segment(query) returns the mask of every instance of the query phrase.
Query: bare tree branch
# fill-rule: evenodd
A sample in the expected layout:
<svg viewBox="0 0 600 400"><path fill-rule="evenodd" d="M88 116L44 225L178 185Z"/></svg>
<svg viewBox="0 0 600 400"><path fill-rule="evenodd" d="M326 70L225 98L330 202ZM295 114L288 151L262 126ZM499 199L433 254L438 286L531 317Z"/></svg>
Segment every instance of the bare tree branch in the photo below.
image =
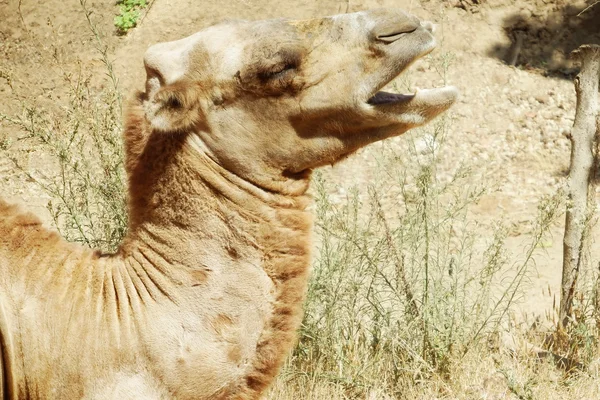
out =
<svg viewBox="0 0 600 400"><path fill-rule="evenodd" d="M573 302L575 295L579 273L582 265L586 232L589 227L590 211L589 204L589 185L594 162L593 150L596 132L596 120L598 113L598 95L600 71L600 45L583 45L572 53L573 57L580 60L582 64L581 71L575 79L575 88L577 96L576 114L571 136L571 158L569 175L567 181L567 206L565 232L563 246L563 266L561 290L561 300L559 314L559 323L561 328L565 328L571 319Z"/></svg>

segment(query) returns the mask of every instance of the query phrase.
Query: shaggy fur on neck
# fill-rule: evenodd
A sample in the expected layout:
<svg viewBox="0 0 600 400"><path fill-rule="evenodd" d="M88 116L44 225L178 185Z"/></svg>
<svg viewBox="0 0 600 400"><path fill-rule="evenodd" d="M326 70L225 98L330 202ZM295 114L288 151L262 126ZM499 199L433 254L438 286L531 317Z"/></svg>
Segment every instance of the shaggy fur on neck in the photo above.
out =
<svg viewBox="0 0 600 400"><path fill-rule="evenodd" d="M293 196L270 193L243 180L224 169L190 143L190 133L165 134L150 131L139 98L130 105L125 127L126 167L129 178L130 223L127 236L116 255L105 255L70 244L41 226L40 220L0 201L0 322L4 395L13 398L127 398L135 393L133 398L256 399L272 381L295 340L295 332L300 323L309 270L312 217L304 210L311 200L303 194ZM103 376L98 381L85 377Z"/></svg>
<svg viewBox="0 0 600 400"><path fill-rule="evenodd" d="M244 258L243 250L235 246L246 247L258 250L261 256L261 267L273 283L272 313L256 345L256 356L235 398L253 399L265 390L274 378L295 340L295 333L300 324L310 265L310 236L313 218L305 209L312 200L302 192L295 196L277 194L263 190L240 178L220 166L207 156L190 147L188 134L182 133L152 135L144 114L140 94L130 108L125 132L126 166L129 176L130 222L129 235L122 249L130 248L135 241L137 232L146 229L158 229L175 225L193 235L207 236L212 229L202 214L205 210L217 216L221 223L218 238L225 238L223 245L233 259ZM308 176L304 187L308 187Z"/></svg>

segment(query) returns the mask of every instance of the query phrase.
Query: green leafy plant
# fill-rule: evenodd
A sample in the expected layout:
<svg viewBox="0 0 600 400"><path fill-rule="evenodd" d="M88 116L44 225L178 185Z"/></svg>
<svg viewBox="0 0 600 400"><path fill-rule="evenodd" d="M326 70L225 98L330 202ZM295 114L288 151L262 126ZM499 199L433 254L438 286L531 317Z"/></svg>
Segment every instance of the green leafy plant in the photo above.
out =
<svg viewBox="0 0 600 400"><path fill-rule="evenodd" d="M131 29L136 26L139 19L141 10L147 7L148 3L146 0L118 0L117 2L120 12L114 19L114 23L118 33L122 35L127 33Z"/></svg>

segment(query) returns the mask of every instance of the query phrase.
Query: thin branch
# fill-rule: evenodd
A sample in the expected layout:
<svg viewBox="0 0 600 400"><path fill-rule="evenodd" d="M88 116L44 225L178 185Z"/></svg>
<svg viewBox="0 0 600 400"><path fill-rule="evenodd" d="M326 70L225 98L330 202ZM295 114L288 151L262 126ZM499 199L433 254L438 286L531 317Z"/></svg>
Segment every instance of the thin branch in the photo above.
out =
<svg viewBox="0 0 600 400"><path fill-rule="evenodd" d="M578 18L580 16L598 4L600 4L600 0L595 2L594 3L587 7L578 14L577 15Z"/></svg>
<svg viewBox="0 0 600 400"><path fill-rule="evenodd" d="M18 13L22 24L26 32L29 32L25 22L24 19L21 8L22 2L22 0L19 0L18 5Z"/></svg>

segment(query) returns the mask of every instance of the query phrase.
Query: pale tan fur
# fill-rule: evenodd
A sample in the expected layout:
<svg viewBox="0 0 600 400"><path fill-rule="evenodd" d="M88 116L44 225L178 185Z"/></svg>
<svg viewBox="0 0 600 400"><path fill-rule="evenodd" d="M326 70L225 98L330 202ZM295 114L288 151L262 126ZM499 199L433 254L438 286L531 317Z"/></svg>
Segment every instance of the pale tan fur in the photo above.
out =
<svg viewBox="0 0 600 400"><path fill-rule="evenodd" d="M129 223L127 236L116 254L103 254L67 242L42 226L37 218L0 201L0 289L1 399L257 399L269 386L294 342L309 275L312 217L306 209L311 200L306 194L312 169L338 160L368 144L422 125L449 107L457 97L454 88L431 90L404 97L375 92L419 58L434 48L431 27L397 10L378 10L305 21L238 21L217 25L181 41L150 47L145 60L148 78L145 93L137 95L128 108L124 136L129 187Z"/></svg>

